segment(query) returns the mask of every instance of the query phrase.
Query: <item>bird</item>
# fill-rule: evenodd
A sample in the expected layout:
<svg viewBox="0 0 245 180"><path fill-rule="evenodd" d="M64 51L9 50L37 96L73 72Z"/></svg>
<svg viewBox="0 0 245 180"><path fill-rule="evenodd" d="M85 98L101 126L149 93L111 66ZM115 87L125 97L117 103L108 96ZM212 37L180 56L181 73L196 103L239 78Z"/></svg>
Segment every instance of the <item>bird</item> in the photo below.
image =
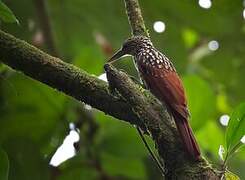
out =
<svg viewBox="0 0 245 180"><path fill-rule="evenodd" d="M189 155L192 159L196 160L200 159L200 149L198 145L188 120L190 116L187 105L187 100L183 84L173 64L169 58L154 47L149 37L141 35L137 35L127 39L123 44L120 50L119 50L107 61L113 63L111 62L117 61L126 55L133 56L135 66L139 74L140 79L141 79L146 87L158 100L166 105L168 111L172 115L185 150Z"/></svg>

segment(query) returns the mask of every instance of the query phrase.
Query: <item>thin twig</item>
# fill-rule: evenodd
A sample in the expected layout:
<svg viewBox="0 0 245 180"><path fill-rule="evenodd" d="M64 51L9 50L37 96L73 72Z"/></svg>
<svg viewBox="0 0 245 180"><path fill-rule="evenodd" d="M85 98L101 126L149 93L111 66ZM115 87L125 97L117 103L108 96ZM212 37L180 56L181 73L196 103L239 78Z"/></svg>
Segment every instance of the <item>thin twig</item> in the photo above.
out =
<svg viewBox="0 0 245 180"><path fill-rule="evenodd" d="M141 11L138 0L125 0L125 4L126 10L128 17L132 32L132 33L134 36L138 35L142 35L149 36L149 35L145 26Z"/></svg>
<svg viewBox="0 0 245 180"><path fill-rule="evenodd" d="M143 134L142 133L140 128L138 127L136 127L137 130L139 135L140 135L141 138L146 148L151 156L152 160L155 162L161 173L164 178L165 175L165 171L162 165L159 160L158 160L148 144Z"/></svg>

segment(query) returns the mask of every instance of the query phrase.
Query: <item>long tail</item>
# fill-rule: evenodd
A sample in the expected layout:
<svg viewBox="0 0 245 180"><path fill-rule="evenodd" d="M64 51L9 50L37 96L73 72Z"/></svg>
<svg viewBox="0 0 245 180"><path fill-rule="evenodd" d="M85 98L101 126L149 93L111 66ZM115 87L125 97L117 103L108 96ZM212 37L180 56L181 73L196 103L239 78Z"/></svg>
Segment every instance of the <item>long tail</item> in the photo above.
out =
<svg viewBox="0 0 245 180"><path fill-rule="evenodd" d="M194 160L198 160L200 157L200 150L193 133L191 127L189 125L188 120L183 117L179 116L178 117L174 117L177 128L181 137L183 143L187 151L192 157Z"/></svg>

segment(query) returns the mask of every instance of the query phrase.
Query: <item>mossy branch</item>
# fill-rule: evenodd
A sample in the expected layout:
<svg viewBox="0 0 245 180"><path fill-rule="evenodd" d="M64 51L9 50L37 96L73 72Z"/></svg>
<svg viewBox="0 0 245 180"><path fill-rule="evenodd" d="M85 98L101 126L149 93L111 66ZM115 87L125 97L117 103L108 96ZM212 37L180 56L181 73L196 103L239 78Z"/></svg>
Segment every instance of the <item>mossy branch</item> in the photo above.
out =
<svg viewBox="0 0 245 180"><path fill-rule="evenodd" d="M127 104L127 102L118 96L109 92L108 85L105 81L99 80L96 76L90 75L84 71L78 68L59 59L49 55L29 44L24 41L18 39L0 30L0 60L5 64L9 66L18 71L22 72L28 76L41 82L49 86L59 90L72 97L78 100L88 104L110 115L128 122L135 124L139 123L137 116L135 115Z"/></svg>
<svg viewBox="0 0 245 180"><path fill-rule="evenodd" d="M125 5L126 11L131 28L132 32L132 33L134 36L139 35L144 35L149 37L149 35L145 26L143 18L141 11L140 4L139 6L138 0L125 0Z"/></svg>

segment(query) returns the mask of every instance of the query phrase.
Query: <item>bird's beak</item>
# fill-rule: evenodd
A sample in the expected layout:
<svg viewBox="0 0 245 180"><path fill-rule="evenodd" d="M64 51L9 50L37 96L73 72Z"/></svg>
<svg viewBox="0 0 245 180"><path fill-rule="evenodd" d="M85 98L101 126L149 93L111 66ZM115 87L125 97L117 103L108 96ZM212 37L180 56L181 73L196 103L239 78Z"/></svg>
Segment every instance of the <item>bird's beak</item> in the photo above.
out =
<svg viewBox="0 0 245 180"><path fill-rule="evenodd" d="M108 61L108 63L110 63L114 62L118 60L123 56L126 54L121 48L120 50L115 53Z"/></svg>

